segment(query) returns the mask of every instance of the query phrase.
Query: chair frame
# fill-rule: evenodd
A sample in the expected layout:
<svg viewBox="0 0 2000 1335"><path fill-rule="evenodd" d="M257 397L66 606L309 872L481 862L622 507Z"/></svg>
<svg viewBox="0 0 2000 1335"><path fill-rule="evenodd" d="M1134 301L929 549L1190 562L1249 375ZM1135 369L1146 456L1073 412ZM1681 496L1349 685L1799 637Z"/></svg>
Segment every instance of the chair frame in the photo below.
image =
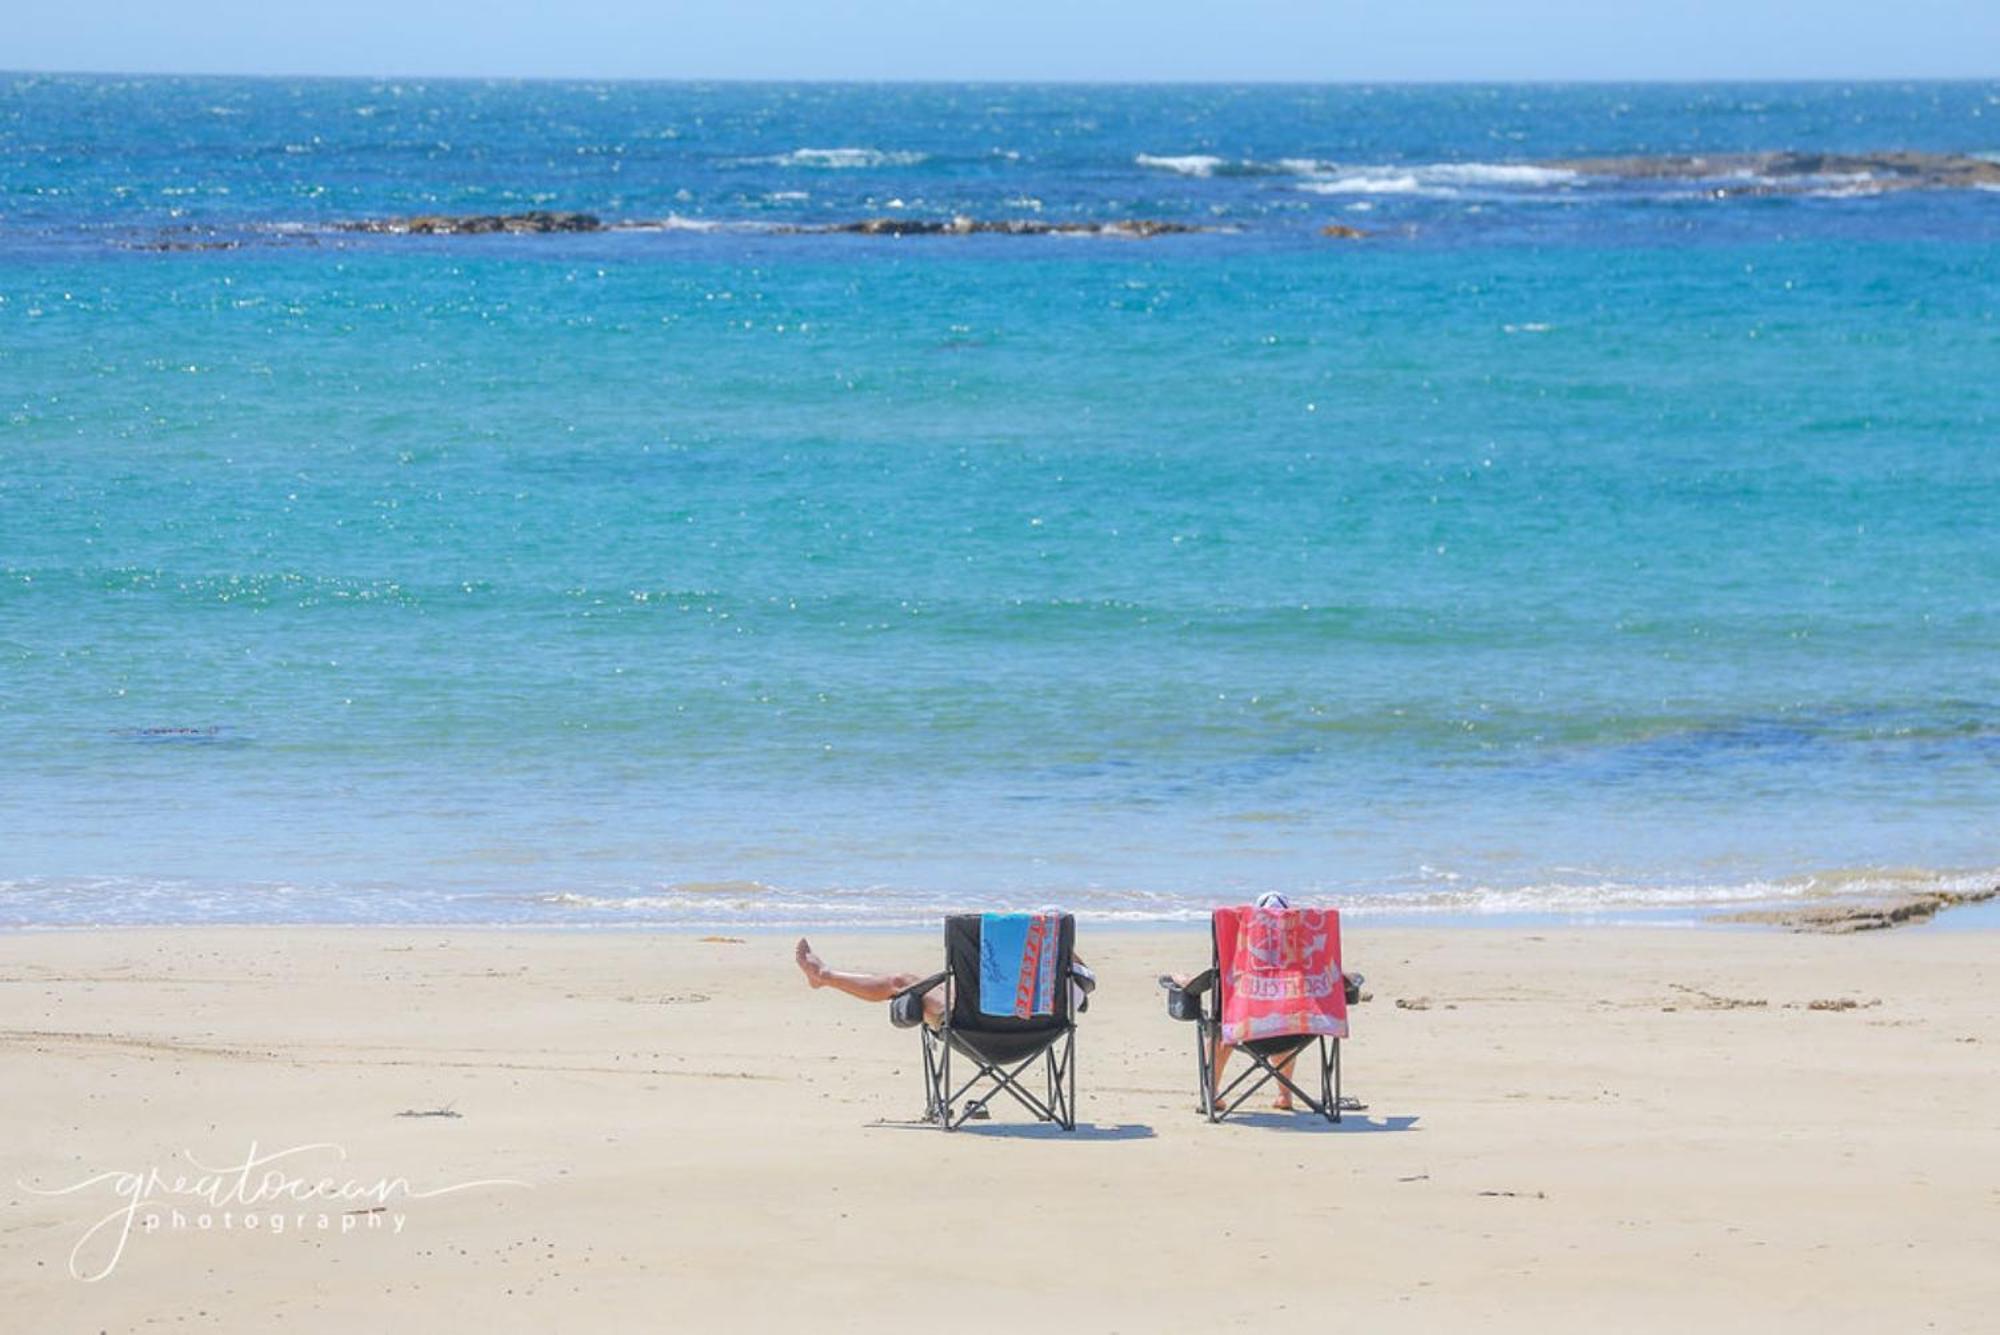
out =
<svg viewBox="0 0 2000 1335"><path fill-rule="evenodd" d="M949 968L905 988L892 999L891 1006L907 998L919 998L941 985L945 991L942 1022L936 1029L921 1022L925 1103L924 1121L951 1133L985 1112L991 1100L1002 1092L1010 1096L1038 1121L1053 1123L1066 1131L1076 1130L1075 1009L1065 998L1063 1021L1030 1054L1017 1060L991 1061L979 1054L976 1029L955 1032L953 1022L956 980ZM953 1086L953 1050L975 1067L972 1076ZM1043 1084L1039 1095L1020 1082L1040 1063ZM954 1112L958 1102L987 1084L992 1087ZM1057 985L1067 989L1071 980L1066 976Z"/></svg>

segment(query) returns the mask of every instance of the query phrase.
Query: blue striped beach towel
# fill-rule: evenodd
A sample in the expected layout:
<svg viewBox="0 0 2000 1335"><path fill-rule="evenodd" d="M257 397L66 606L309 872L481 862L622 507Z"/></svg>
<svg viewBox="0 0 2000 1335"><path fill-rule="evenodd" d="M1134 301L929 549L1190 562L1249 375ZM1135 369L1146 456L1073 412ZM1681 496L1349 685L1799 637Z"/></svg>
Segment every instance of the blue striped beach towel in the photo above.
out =
<svg viewBox="0 0 2000 1335"><path fill-rule="evenodd" d="M1024 914L982 914L980 960L980 1012L987 1015L1025 1018L1053 1015L1057 978L1061 914Z"/></svg>

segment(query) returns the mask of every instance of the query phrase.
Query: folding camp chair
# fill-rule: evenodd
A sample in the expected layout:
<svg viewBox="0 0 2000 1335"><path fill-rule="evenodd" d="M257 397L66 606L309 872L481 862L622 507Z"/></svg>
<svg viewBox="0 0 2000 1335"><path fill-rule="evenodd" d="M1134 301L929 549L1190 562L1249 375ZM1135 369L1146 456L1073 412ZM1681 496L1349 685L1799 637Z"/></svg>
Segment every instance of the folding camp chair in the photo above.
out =
<svg viewBox="0 0 2000 1335"><path fill-rule="evenodd" d="M1265 1085L1275 1080L1312 1111L1337 1123L1343 1108L1357 1109L1363 1105L1342 1096L1340 1042L1347 1035L1346 1006L1359 1001L1361 978L1341 970L1338 913L1332 910L1254 909L1249 907L1216 909L1211 919L1211 968L1182 985L1163 977L1171 1018L1195 1023L1201 1112L1213 1124L1236 1112ZM1254 986L1267 997L1290 996L1294 1002L1273 1001L1266 1006L1289 1012L1269 1022L1297 1029L1265 1037L1238 1038L1231 1046L1249 1057L1251 1065L1218 1090L1218 1065L1225 1012L1233 987ZM1298 960L1266 959L1253 972L1251 961L1233 957L1226 972L1224 955L1241 956L1240 934L1250 914L1266 915L1259 925L1268 930L1303 933L1306 940L1324 935L1324 966L1316 976L1297 966ZM1282 1068L1310 1051L1316 1055L1318 1094L1310 1093ZM1300 998L1331 985L1339 987L1342 1005L1325 1007Z"/></svg>
<svg viewBox="0 0 2000 1335"><path fill-rule="evenodd" d="M922 1027L925 1120L951 1132L972 1118L988 1116L988 1101L1004 1091L1039 1120L1075 1130L1075 1093L1073 983L1079 993L1094 988L1094 977L1074 960L1074 919L1068 914L1038 915L953 915L945 923L946 969L903 990L890 1002L892 1023ZM982 945L985 925L994 922L996 937L1010 919L1016 932L1023 916L1037 923L1034 949L1050 951L1046 1010L1017 996L1002 996L982 1005ZM923 995L940 986L946 990L943 1017L936 1030L923 1023ZM953 1053L972 1063L973 1074L954 1087ZM985 1090L955 1113L958 1102L981 1088ZM1087 1007L1085 998L1074 1009Z"/></svg>

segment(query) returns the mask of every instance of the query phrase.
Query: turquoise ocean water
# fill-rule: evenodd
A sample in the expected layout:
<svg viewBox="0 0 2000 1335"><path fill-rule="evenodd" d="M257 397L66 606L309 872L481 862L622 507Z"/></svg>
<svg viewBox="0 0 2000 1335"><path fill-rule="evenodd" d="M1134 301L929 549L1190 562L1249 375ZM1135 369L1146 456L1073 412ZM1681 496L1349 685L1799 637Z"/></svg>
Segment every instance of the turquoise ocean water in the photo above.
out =
<svg viewBox="0 0 2000 1335"><path fill-rule="evenodd" d="M1321 894L1359 911L1674 912L1883 884L1991 882L2000 841L2000 193L1885 191L1845 178L1787 197L1724 196L1690 183L1591 181L1531 164L1563 155L1780 148L2000 152L2000 84L1354 88L848 87L0 77L0 925L204 921L772 924L920 922L949 904L1063 902L1104 918L1173 918L1258 888ZM808 236L782 226L895 215L1200 222L1216 232L1157 238ZM331 230L339 219L533 208L581 209L654 227L579 236L375 237Z"/></svg>

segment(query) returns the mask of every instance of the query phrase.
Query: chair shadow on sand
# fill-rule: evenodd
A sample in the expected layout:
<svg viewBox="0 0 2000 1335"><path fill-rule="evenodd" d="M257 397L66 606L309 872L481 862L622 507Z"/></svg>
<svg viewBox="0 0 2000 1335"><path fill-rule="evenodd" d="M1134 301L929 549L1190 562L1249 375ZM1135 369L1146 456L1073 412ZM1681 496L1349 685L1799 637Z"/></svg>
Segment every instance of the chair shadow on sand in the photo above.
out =
<svg viewBox="0 0 2000 1335"><path fill-rule="evenodd" d="M1116 1124L1078 1123L1074 1130L1067 1130L1056 1124L1044 1122L968 1122L958 1127L953 1134L982 1138L1045 1140L1055 1142L1110 1142L1155 1139L1157 1132L1149 1125L1138 1123ZM885 1121L870 1123L871 1128L937 1130L935 1124L923 1121Z"/></svg>
<svg viewBox="0 0 2000 1335"><path fill-rule="evenodd" d="M1273 1111L1235 1113L1228 1119L1228 1123L1263 1130L1274 1130L1295 1133L1329 1135L1355 1135L1409 1132L1418 1130L1419 1117L1414 1115L1375 1117L1348 1113L1337 1124L1320 1117Z"/></svg>

